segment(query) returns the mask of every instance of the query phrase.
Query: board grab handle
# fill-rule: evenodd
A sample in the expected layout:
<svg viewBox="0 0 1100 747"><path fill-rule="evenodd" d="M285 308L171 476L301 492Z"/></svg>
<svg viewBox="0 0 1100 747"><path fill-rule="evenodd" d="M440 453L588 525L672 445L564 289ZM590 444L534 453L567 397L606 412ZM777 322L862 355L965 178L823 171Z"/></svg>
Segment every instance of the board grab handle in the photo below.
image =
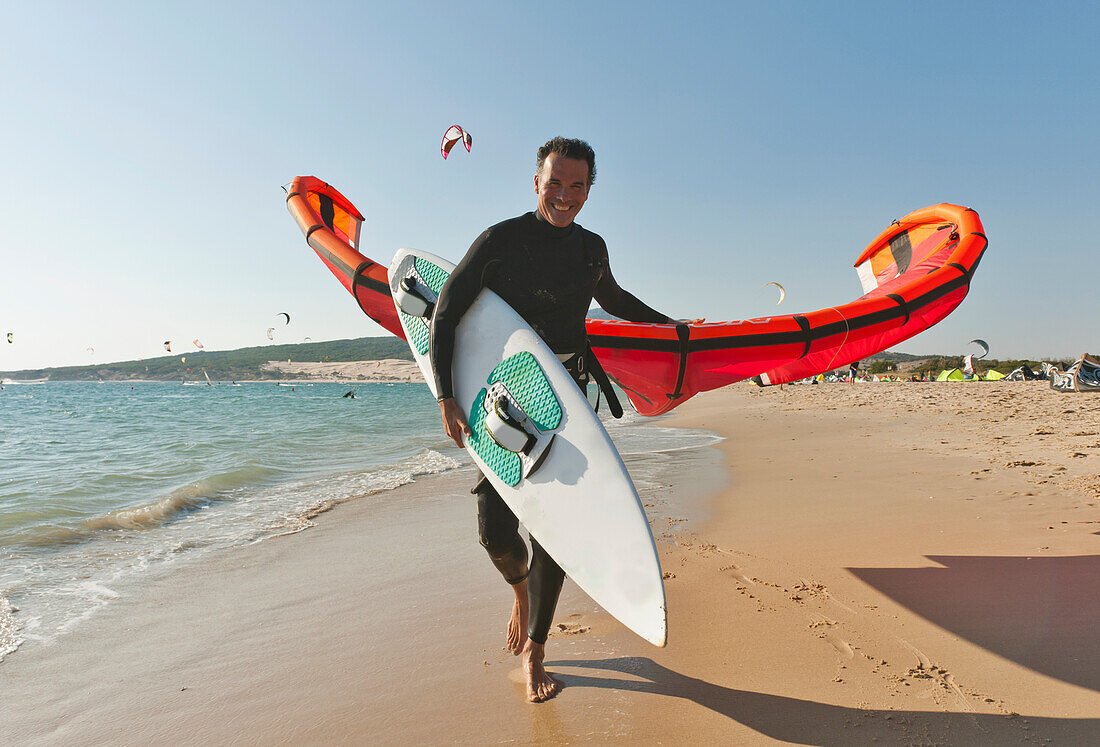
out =
<svg viewBox="0 0 1100 747"><path fill-rule="evenodd" d="M419 288L415 277L410 276L402 279L395 294L395 300L401 311L410 316L426 318L431 316L434 310L434 304L427 299Z"/></svg>
<svg viewBox="0 0 1100 747"><path fill-rule="evenodd" d="M484 421L486 429L491 438L502 448L512 452L528 454L536 442L536 437L527 431L524 425L528 418L522 421L514 417L509 411L507 398L501 396L493 404Z"/></svg>

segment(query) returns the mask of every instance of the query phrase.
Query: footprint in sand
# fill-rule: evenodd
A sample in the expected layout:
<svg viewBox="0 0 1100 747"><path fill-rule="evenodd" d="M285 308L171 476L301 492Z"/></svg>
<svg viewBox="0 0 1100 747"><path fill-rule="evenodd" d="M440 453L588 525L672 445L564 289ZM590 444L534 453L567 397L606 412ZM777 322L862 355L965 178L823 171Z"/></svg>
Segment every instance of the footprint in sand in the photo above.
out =
<svg viewBox="0 0 1100 747"><path fill-rule="evenodd" d="M579 623L559 623L556 625L557 631L565 635L581 635L590 631L590 626L578 624Z"/></svg>
<svg viewBox="0 0 1100 747"><path fill-rule="evenodd" d="M754 581L742 573L740 569L735 565L731 564L720 568L720 572L726 573L738 581L742 583L750 585L755 583Z"/></svg>
<svg viewBox="0 0 1100 747"><path fill-rule="evenodd" d="M831 634L822 634L820 637L826 640L829 644L833 646L840 655L846 659L850 659L854 658L854 653L849 643L843 639Z"/></svg>

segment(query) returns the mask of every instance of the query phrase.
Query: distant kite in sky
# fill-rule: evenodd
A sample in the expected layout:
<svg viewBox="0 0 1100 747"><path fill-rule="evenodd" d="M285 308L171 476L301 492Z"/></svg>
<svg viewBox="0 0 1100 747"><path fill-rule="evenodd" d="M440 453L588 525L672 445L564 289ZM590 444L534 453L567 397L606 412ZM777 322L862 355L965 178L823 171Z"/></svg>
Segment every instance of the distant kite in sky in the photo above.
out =
<svg viewBox="0 0 1100 747"><path fill-rule="evenodd" d="M274 334L275 328L271 327L266 329L266 335L269 340L274 340Z"/></svg>
<svg viewBox="0 0 1100 747"><path fill-rule="evenodd" d="M7 341L9 344L13 343L13 334L14 333L11 332L7 333Z"/></svg>
<svg viewBox="0 0 1100 747"><path fill-rule="evenodd" d="M776 282L768 282L761 287L766 287L770 285L778 288L780 293L779 298L776 305L780 305L784 301L785 297L785 288L780 284Z"/></svg>
<svg viewBox="0 0 1100 747"><path fill-rule="evenodd" d="M291 320L289 313L285 312L281 312L276 316L281 316L285 317L285 321L284 326L289 324Z"/></svg>
<svg viewBox="0 0 1100 747"><path fill-rule="evenodd" d="M978 344L983 350L982 355L978 356L977 359L980 360L987 356L989 352L989 347L988 343L983 340L979 339L970 340L968 344Z"/></svg>
<svg viewBox="0 0 1100 747"><path fill-rule="evenodd" d="M204 345L197 339L196 339L194 340L193 341L193 345L200 350L204 349Z"/></svg>
<svg viewBox="0 0 1100 747"><path fill-rule="evenodd" d="M166 340L163 344L164 349L168 352L171 352L171 342L170 340Z"/></svg>
<svg viewBox="0 0 1100 747"><path fill-rule="evenodd" d="M466 150L470 153L472 146L472 138L470 134L465 132L463 128L457 125L453 125L446 131L441 144L441 155L446 160L454 145L461 140Z"/></svg>

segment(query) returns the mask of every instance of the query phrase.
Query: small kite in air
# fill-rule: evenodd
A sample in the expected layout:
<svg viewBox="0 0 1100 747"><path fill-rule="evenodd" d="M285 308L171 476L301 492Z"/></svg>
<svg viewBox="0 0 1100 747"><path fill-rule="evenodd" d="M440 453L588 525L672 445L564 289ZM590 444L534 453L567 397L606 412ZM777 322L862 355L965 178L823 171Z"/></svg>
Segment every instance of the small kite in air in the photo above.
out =
<svg viewBox="0 0 1100 747"><path fill-rule="evenodd" d="M193 343L197 349L201 350L204 349L204 345L197 339L196 338L193 342Z"/></svg>
<svg viewBox="0 0 1100 747"><path fill-rule="evenodd" d="M7 341L9 344L13 343L13 334L14 333L11 332L7 333Z"/></svg>
<svg viewBox="0 0 1100 747"><path fill-rule="evenodd" d="M780 305L784 301L785 297L785 288L780 284L776 282L768 282L761 287L766 287L770 285L778 288L780 293L779 298L776 305Z"/></svg>
<svg viewBox="0 0 1100 747"><path fill-rule="evenodd" d="M275 328L271 327L266 329L266 335L269 340L274 340L274 334Z"/></svg>
<svg viewBox="0 0 1100 747"><path fill-rule="evenodd" d="M171 352L171 342L170 340L166 340L163 344L164 349L168 352Z"/></svg>
<svg viewBox="0 0 1100 747"><path fill-rule="evenodd" d="M454 145L461 140L467 152L470 152L472 147L472 138L470 134L465 132L463 128L457 125L453 125L446 131L441 144L441 155L446 160Z"/></svg>
<svg viewBox="0 0 1100 747"><path fill-rule="evenodd" d="M288 312L281 312L276 316L280 316L285 317L285 321L284 326L289 325L291 318Z"/></svg>

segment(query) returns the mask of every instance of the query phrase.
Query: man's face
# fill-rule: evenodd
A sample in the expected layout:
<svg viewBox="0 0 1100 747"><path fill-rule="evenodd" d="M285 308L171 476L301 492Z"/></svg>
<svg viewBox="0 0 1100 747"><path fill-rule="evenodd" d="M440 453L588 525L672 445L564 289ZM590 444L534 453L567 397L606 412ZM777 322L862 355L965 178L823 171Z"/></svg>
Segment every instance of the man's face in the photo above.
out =
<svg viewBox="0 0 1100 747"><path fill-rule="evenodd" d="M545 159L541 170L534 178L535 190L538 196L538 210L547 221L558 227L567 227L573 222L586 200L589 192L588 175L588 166L586 160L563 157L551 152Z"/></svg>

